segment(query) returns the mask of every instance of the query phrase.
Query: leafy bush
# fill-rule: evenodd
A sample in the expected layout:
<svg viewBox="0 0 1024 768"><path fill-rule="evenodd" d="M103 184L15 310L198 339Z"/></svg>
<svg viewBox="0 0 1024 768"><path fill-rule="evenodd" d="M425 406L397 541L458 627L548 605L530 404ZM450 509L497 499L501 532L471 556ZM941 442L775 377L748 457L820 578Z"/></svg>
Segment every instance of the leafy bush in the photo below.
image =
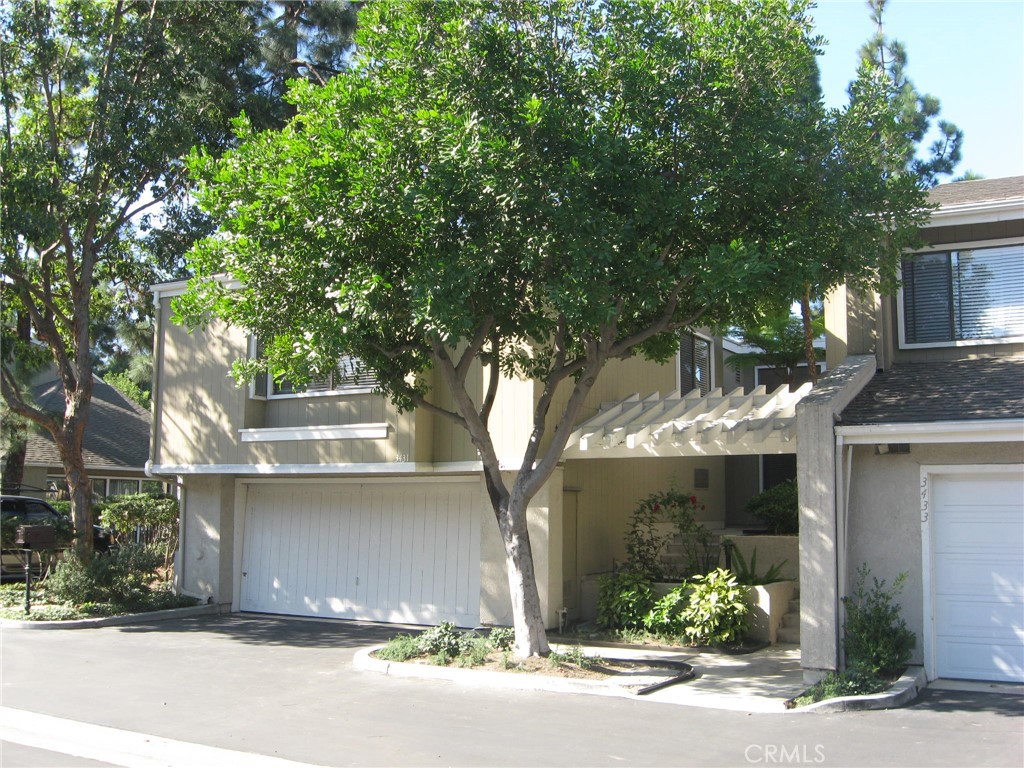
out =
<svg viewBox="0 0 1024 768"><path fill-rule="evenodd" d="M118 496L105 506L97 518L103 526L112 529L119 544L130 543L127 539L121 540L139 528L147 530L147 543L156 548L162 553L164 568L168 567L178 544L178 529L179 509L177 500L167 495L143 493Z"/></svg>
<svg viewBox="0 0 1024 768"><path fill-rule="evenodd" d="M492 646L487 638L475 637L471 637L467 636L460 647L460 651L456 659L457 662L460 667L472 667L481 665L486 661L492 649Z"/></svg>
<svg viewBox="0 0 1024 768"><path fill-rule="evenodd" d="M746 511L763 522L774 535L798 534L799 518L798 491L796 481L785 481L767 489L751 499L746 506Z"/></svg>
<svg viewBox="0 0 1024 768"><path fill-rule="evenodd" d="M735 643L741 639L746 629L748 607L744 599L744 591L738 584L735 576L732 572L719 568L704 575L695 577L688 605L682 612L680 618L689 641L699 645L711 645Z"/></svg>
<svg viewBox="0 0 1024 768"><path fill-rule="evenodd" d="M488 638L489 642L496 650L503 651L512 651L515 641L515 633L513 628L509 627L493 627L490 631Z"/></svg>
<svg viewBox="0 0 1024 768"><path fill-rule="evenodd" d="M712 544L712 534L696 518L696 513L705 509L697 497L675 490L651 494L643 499L632 513L625 537L627 556L626 568L639 574L649 581L664 581L667 576L679 577L701 572L717 564L718 550ZM662 553L674 535L678 535L684 548L683 573L667 573ZM667 531L663 523L671 523L671 528Z"/></svg>
<svg viewBox="0 0 1024 768"><path fill-rule="evenodd" d="M650 581L642 575L629 570L622 570L616 573L602 576L599 581L599 591L597 603L597 622L603 626L612 629L633 628L642 628L644 618L654 605L655 599Z"/></svg>
<svg viewBox="0 0 1024 768"><path fill-rule="evenodd" d="M452 622L442 622L442 623L423 632L418 638L418 643L422 653L436 656L440 655L452 659L456 658L467 645L469 638L456 628Z"/></svg>
<svg viewBox="0 0 1024 768"><path fill-rule="evenodd" d="M643 623L648 632L661 635L676 636L683 634L685 629L682 619L682 612L687 603L688 595L688 587L684 586L673 589L657 601L652 609L644 616Z"/></svg>
<svg viewBox="0 0 1024 768"><path fill-rule="evenodd" d="M422 654L419 643L418 638L407 634L401 634L392 639L382 648L376 652L376 656L382 659L399 662L403 662Z"/></svg>
<svg viewBox="0 0 1024 768"><path fill-rule="evenodd" d="M756 559L757 553L756 546L751 553L751 559L748 565L740 550L733 544L730 548L730 556L732 563L732 570L736 575L738 583L751 586L756 585L770 584L780 579L781 569L788 560L784 560L780 563L772 563L762 576L757 573L757 564Z"/></svg>
<svg viewBox="0 0 1024 768"><path fill-rule="evenodd" d="M95 556L85 561L71 550L45 581L48 592L56 601L77 604L93 602L98 603L108 603L123 608L132 608L145 604L150 590L149 586L156 576L156 570L162 561L161 555L146 547L129 545L107 555Z"/></svg>
<svg viewBox="0 0 1024 768"><path fill-rule="evenodd" d="M900 573L888 589L884 581L872 576L873 586L866 586L871 571L865 563L857 570L857 578L852 594L842 599L847 612L844 628L847 667L882 678L891 678L901 673L909 661L916 642L916 635L907 628L899 606L895 601L907 577L907 572Z"/></svg>

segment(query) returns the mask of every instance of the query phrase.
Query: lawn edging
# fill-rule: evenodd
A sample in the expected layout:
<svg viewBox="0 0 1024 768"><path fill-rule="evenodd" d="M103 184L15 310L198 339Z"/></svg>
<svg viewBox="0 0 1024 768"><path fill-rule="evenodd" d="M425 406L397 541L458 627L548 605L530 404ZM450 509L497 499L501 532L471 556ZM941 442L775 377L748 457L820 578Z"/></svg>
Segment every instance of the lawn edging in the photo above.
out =
<svg viewBox="0 0 1024 768"><path fill-rule="evenodd" d="M923 666L910 666L902 676L887 690L876 694L837 697L790 710L791 713L830 713L898 708L907 704L916 698L918 694L927 684Z"/></svg>
<svg viewBox="0 0 1024 768"><path fill-rule="evenodd" d="M201 605L139 613L81 619L56 621L36 621L5 619L0 619L0 628L6 629L47 630L82 629L135 624L205 615L215 615L223 612L222 606L218 604Z"/></svg>

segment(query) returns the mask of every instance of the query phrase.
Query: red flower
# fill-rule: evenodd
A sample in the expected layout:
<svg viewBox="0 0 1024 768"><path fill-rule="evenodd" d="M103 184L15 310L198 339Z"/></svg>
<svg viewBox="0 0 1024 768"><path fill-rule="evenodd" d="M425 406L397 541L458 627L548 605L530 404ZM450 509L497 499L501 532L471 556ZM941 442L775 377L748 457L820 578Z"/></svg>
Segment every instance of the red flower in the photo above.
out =
<svg viewBox="0 0 1024 768"><path fill-rule="evenodd" d="M691 496L690 499L691 504L696 505L697 503L697 499L695 496Z"/></svg>
<svg viewBox="0 0 1024 768"><path fill-rule="evenodd" d="M653 513L658 513L660 510L660 506L658 503L654 503L652 509Z"/></svg>

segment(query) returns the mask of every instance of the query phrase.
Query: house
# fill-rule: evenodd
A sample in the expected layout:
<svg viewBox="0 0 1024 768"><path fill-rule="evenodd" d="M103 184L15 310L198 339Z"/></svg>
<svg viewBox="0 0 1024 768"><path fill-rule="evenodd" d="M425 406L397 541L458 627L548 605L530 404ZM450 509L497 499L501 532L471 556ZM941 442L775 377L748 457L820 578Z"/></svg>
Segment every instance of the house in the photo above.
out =
<svg viewBox="0 0 1024 768"><path fill-rule="evenodd" d="M802 663L810 680L841 665L842 596L848 594L862 564L890 585L904 571L908 576L900 598L903 617L918 639L913 662L924 665L926 676L1024 683L1024 177L951 183L934 189L930 199L939 206L922 234L927 246L903 258L901 290L894 296L859 296L837 289L826 304L828 378L798 406Z"/></svg>
<svg viewBox="0 0 1024 768"><path fill-rule="evenodd" d="M253 353L255 340L216 321L192 334L171 322L171 301L187 287L180 281L154 286L156 313L154 438L150 469L154 476L181 482L183 518L177 576L180 590L235 610L429 624L448 619L464 626L512 623L504 551L483 484L480 461L466 433L423 409L403 414L373 390L372 382L320 382L304 391L264 378L240 388L227 373L231 360ZM705 524L717 530L746 523L744 504L759 488L758 457L795 455L795 404L808 388L746 391L739 381L745 373L725 367L722 339L702 334L685 334L675 364L662 365L637 359L609 364L589 396L585 418L570 440L563 462L529 507L532 545L543 612L549 627L582 614L582 596L595 573L606 572L626 557L623 535L631 512L645 495L674 488L697 495L706 508ZM531 427L528 417L539 391L533 382L503 378L490 421L499 458L510 468L518 466ZM739 483L734 461L753 462L753 476ZM475 386L484 393L483 373L476 371Z"/></svg>
<svg viewBox="0 0 1024 768"><path fill-rule="evenodd" d="M166 485L145 475L144 469L149 453L151 414L98 377L94 377L91 410L83 442L84 461L93 489L94 499L101 500L114 495L144 492L162 492ZM61 498L66 489L64 470L56 445L49 433L41 430L31 430L28 437L22 486L26 495L37 495L52 499ZM64 397L61 384L52 371L39 377L33 388L33 399L42 409L61 412L64 408Z"/></svg>

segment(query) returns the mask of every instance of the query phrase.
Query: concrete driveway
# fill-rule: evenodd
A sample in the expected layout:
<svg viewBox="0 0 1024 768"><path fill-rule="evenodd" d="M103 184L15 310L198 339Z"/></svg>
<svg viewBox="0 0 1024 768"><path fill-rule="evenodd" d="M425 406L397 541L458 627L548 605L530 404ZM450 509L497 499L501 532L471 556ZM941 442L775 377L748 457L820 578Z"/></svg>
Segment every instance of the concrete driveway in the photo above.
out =
<svg viewBox="0 0 1024 768"><path fill-rule="evenodd" d="M1024 765L1021 697L944 692L937 698L926 693L916 705L902 710L829 715L755 714L624 699L461 687L439 680L397 679L352 669L355 650L385 640L399 630L338 622L311 622L234 615L85 630L2 631L2 704L11 719L36 713L192 745L202 745L250 756L238 764L258 764L263 756L319 765L791 765ZM40 758L12 748L2 758L3 765L29 765ZM123 759L111 751L107 764L144 764ZM68 757L67 765L88 764Z"/></svg>

